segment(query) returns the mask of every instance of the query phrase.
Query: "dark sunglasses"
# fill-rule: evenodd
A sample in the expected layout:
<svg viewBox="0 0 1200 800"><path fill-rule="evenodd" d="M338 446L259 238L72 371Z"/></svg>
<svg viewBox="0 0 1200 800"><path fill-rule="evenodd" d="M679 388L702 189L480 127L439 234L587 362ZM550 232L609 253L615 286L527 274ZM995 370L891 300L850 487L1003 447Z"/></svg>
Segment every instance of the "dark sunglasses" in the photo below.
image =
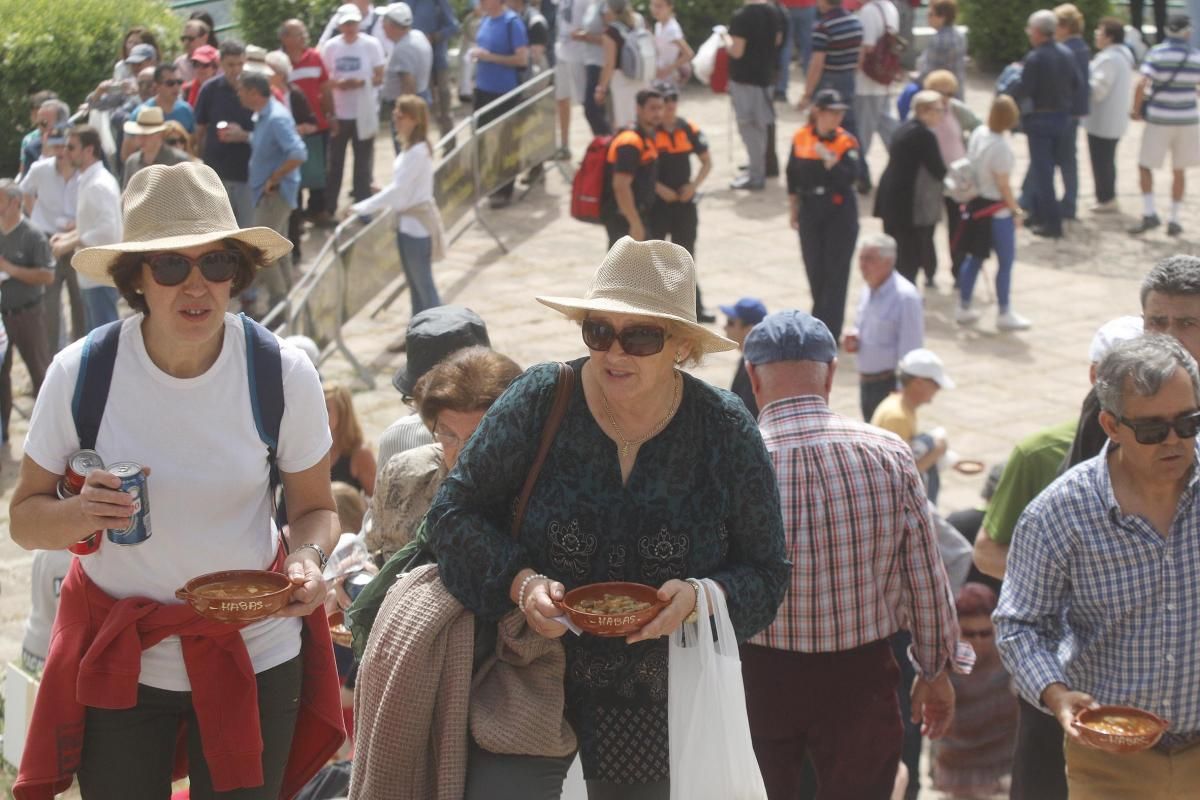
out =
<svg viewBox="0 0 1200 800"><path fill-rule="evenodd" d="M1173 420L1131 420L1122 416L1117 417L1118 422L1130 428L1133 432L1137 443L1145 445L1155 445L1160 444L1168 438L1170 430L1174 430L1178 437L1182 439L1195 438L1200 431L1200 410L1182 413Z"/></svg>
<svg viewBox="0 0 1200 800"><path fill-rule="evenodd" d="M187 145L184 139L178 138L169 138L164 140L166 145L173 147L182 147Z"/></svg>
<svg viewBox="0 0 1200 800"><path fill-rule="evenodd" d="M169 87L174 87L182 85L183 81L180 79L171 79L162 81L162 85Z"/></svg>
<svg viewBox="0 0 1200 800"><path fill-rule="evenodd" d="M641 357L655 355L663 350L667 335L664 328L651 325L631 325L618 332L610 323L597 320L585 319L582 324L583 340L589 349L597 351L609 351L614 341L619 341L622 349L628 355Z"/></svg>
<svg viewBox="0 0 1200 800"><path fill-rule="evenodd" d="M180 41L186 43L193 41L200 37L188 35L180 35Z"/></svg>
<svg viewBox="0 0 1200 800"><path fill-rule="evenodd" d="M242 263L242 257L238 252L230 250L219 250L203 254L195 259L176 253L162 253L150 256L146 260L150 267L155 282L163 286L177 286L186 280L193 266L197 266L205 280L214 283L219 283L231 280L237 272Z"/></svg>
<svg viewBox="0 0 1200 800"><path fill-rule="evenodd" d="M994 637L994 630L972 631L964 631L966 630L960 632L961 637L965 639L989 639Z"/></svg>

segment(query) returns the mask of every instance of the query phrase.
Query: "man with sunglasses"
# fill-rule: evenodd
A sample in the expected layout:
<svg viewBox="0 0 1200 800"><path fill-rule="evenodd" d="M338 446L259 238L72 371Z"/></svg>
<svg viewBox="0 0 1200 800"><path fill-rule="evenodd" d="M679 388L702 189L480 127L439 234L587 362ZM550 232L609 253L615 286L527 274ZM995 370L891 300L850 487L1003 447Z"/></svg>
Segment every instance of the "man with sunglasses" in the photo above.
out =
<svg viewBox="0 0 1200 800"><path fill-rule="evenodd" d="M1200 690L1200 475L1196 470L1196 437L1200 429L1200 378L1195 359L1171 336L1149 335L1116 345L1098 365L1096 387L1101 409L1100 421L1109 440L1100 455L1074 468L1035 499L1020 518L1009 555L1005 582L995 617L1000 653L1023 699L1052 713L1064 730L1067 781L1070 797L1200 797ZM1170 720L1166 735L1151 749L1114 757L1083 747L1074 723L1078 713L1097 704L1131 705Z"/></svg>
<svg viewBox="0 0 1200 800"><path fill-rule="evenodd" d="M655 201L658 169L655 140L656 130L661 121L664 106L662 93L652 88L640 90L636 96L636 125L617 132L610 142L607 155L605 188L601 214L608 236L608 248L612 248L626 234L639 242L648 238L649 215Z"/></svg>
<svg viewBox="0 0 1200 800"><path fill-rule="evenodd" d="M179 40L184 48L184 53L177 57L174 63L178 71L178 77L185 81L190 81L194 78L192 62L195 51L200 47L212 45L211 36L211 30L203 20L197 19L191 19L186 22Z"/></svg>
<svg viewBox="0 0 1200 800"><path fill-rule="evenodd" d="M176 120L191 134L195 131L195 120L192 107L180 97L183 80L175 64L162 64L154 69L154 96L142 103L131 116L135 120L142 109L156 106L162 109L164 120Z"/></svg>

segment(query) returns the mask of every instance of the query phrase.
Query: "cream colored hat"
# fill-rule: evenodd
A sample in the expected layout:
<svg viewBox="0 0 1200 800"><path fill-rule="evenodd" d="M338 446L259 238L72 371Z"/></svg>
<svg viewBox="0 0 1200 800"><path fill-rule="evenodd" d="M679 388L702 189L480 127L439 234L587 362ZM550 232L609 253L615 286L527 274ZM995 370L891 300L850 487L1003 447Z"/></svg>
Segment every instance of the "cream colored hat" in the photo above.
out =
<svg viewBox="0 0 1200 800"><path fill-rule="evenodd" d="M705 352L718 352L736 349L737 344L699 324L696 319L695 272L693 259L685 249L672 243L656 240L639 242L627 236L620 239L611 249L597 270L583 298L537 296L536 300L568 316L578 316L577 312L599 311L647 316L670 320L683 326L697 335L701 349Z"/></svg>
<svg viewBox="0 0 1200 800"><path fill-rule="evenodd" d="M137 115L136 119L126 121L123 126L124 133L131 135L148 135L163 132L166 128L163 110L157 106L143 106Z"/></svg>
<svg viewBox="0 0 1200 800"><path fill-rule="evenodd" d="M291 242L271 229L263 227L239 228L224 187L216 173L205 164L183 163L171 166L154 165L141 169L132 177L123 197L124 242L82 249L73 256L71 264L77 271L93 280L112 285L110 269L121 254L132 252L155 252L188 248L232 238L265 251L263 263L271 263L292 250Z"/></svg>

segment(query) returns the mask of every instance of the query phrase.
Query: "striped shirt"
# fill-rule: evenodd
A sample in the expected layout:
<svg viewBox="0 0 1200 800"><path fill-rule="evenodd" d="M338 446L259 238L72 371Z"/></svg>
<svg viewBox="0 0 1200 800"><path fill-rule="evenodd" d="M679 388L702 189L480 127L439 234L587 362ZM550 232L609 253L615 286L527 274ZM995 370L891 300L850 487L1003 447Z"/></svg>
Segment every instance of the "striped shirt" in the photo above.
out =
<svg viewBox="0 0 1200 800"><path fill-rule="evenodd" d="M838 6L821 15L813 27L812 36L812 51L825 53L824 70L828 72L853 72L857 70L859 55L863 37L862 23L856 15Z"/></svg>
<svg viewBox="0 0 1200 800"><path fill-rule="evenodd" d="M940 555L924 489L908 445L891 434L833 413L819 396L802 396L775 401L761 411L760 429L779 482L789 560L793 563L790 587L772 625L749 641L770 648L811 653L844 651L886 638L903 627L913 632L913 653L925 678L932 678L955 657L959 632L948 578Z"/></svg>
<svg viewBox="0 0 1200 800"><path fill-rule="evenodd" d="M1107 445L1100 455L1075 467L1046 489L1021 516L1010 551L1000 602L994 616L1000 653L1023 698L1038 707L1043 690L1055 681L1090 694L1101 704L1131 705L1152 711L1171 721L1171 733L1200 732L1200 495L1200 480L1195 467L1179 501L1168 536L1163 537L1142 517L1122 513L1112 489Z"/></svg>
<svg viewBox="0 0 1200 800"><path fill-rule="evenodd" d="M1145 116L1147 122L1162 125L1195 125L1200 123L1200 113L1197 108L1197 87L1200 83L1200 51L1190 47L1185 40L1170 39L1152 48L1146 55L1140 70L1152 83L1146 90L1145 96L1148 101Z"/></svg>

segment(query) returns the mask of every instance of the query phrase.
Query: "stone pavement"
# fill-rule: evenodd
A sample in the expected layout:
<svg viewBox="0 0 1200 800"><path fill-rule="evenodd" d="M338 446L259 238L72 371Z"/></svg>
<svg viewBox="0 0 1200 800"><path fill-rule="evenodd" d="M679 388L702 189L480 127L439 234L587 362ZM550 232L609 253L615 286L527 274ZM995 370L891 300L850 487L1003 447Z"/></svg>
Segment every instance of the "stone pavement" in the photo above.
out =
<svg viewBox="0 0 1200 800"><path fill-rule="evenodd" d="M992 307L975 329L956 327L948 269L939 272L937 289L926 292L927 345L941 355L959 388L943 393L921 415L922 428L945 426L954 452L991 463L1005 457L1015 441L1043 427L1075 417L1087 387L1087 346L1096 327L1113 316L1138 312L1137 283L1157 258L1176 252L1196 252L1200 211L1187 209L1182 240L1170 241L1159 231L1139 241L1123 233L1140 211L1135 164L1140 127L1135 124L1120 146L1119 192L1127 217L1089 217L1091 182L1084 137L1080 134L1081 221L1069 226L1067 239L1050 243L1020 232L1013 293L1013 307L1034 322L1032 330L1014 334L996 333ZM482 212L510 248L506 255L478 225L469 229L451 248L447 260L434 266L443 301L470 305L487 320L495 347L524 365L585 354L577 327L533 300L534 294L581 294L605 251L604 229L572 220L568 214L569 184L552 168L546 181L508 209ZM759 193L739 194L726 188L737 163L745 163L727 100L695 86L682 98L681 112L708 133L716 168L703 190L698 266L706 303L711 309L745 295L759 295L772 310L810 305L796 234L788 226L786 193L781 181ZM364 313L346 327L350 347L377 377L373 392L355 382L355 403L369 440L404 410L389 381L404 355L387 353L387 346L401 337L409 316L407 295L372 319ZM29 555L4 537L0 545L0 660L17 657L28 603ZM983 479L950 473L943 481L941 509L945 513L975 503ZM5 523L24 432L24 420L14 419L11 444L0 472L0 525ZM842 358L831 402L836 410L857 417L858 398L853 356ZM720 386L729 385L737 354L713 354L694 372ZM795 110L778 107L780 155L801 121ZM979 80L970 87L969 104L984 115L990 98L990 81ZM350 365L336 355L322 368L326 379L355 381ZM376 164L377 183L387 183L391 166L390 143L380 139ZM572 127L572 152L581 157L589 137L582 116L576 112ZM879 144L870 155L873 174L880 175L887 161ZM855 270L850 293L850 312L855 308L861 282ZM1024 142L1017 136L1018 180L1026 164ZM880 230L879 222L863 212L863 232ZM1165 207L1167 185L1159 174L1160 206ZM976 302L992 297L981 279ZM938 229L941 263L946 263L944 234ZM317 250L315 241L305 248L310 259Z"/></svg>

